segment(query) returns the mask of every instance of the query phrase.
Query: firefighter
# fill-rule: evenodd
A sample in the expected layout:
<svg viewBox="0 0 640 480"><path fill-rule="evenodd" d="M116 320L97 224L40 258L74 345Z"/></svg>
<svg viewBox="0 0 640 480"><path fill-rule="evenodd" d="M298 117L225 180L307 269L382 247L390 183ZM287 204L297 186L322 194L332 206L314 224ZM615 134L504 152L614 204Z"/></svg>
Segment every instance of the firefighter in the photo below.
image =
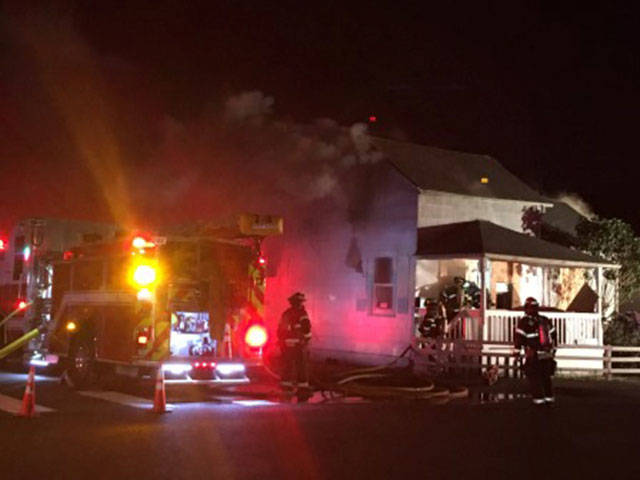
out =
<svg viewBox="0 0 640 480"><path fill-rule="evenodd" d="M440 303L443 316L445 316L447 320L447 325L451 323L455 317L459 314L463 304L465 278L455 276L454 279L454 284L444 288L440 294Z"/></svg>
<svg viewBox="0 0 640 480"><path fill-rule="evenodd" d="M309 345L311 338L311 323L304 306L306 299L304 293L296 292L288 298L290 306L282 315L278 328L278 338L283 357L284 367L281 385L285 391L293 391L297 389L298 398L307 398L310 392L309 385L309 373L308 369L309 357Z"/></svg>
<svg viewBox="0 0 640 480"><path fill-rule="evenodd" d="M525 315L518 323L514 334L516 355L519 355L520 349L525 348L525 360L524 371L529 382L534 405L546 404L552 404L555 400L552 389L552 376L555 372L556 364L554 357L557 344L557 335L555 329L548 318L539 315L539 305L535 298L530 297L525 300Z"/></svg>
<svg viewBox="0 0 640 480"><path fill-rule="evenodd" d="M440 314L437 301L428 298L425 303L426 311L425 315L418 327L419 332L422 337L435 339L441 337L444 332L444 319Z"/></svg>

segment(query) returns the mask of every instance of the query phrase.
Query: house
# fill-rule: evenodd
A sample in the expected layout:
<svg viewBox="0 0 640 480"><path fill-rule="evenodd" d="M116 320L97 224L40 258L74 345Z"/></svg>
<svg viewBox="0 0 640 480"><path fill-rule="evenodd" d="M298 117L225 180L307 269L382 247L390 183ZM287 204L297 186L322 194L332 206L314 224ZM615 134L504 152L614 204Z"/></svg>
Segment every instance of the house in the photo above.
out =
<svg viewBox="0 0 640 480"><path fill-rule="evenodd" d="M561 342L574 345L602 345L601 310L602 269L611 266L604 260L522 233L522 212L532 207L544 212L554 205L489 156L470 154L374 137L373 144L384 160L349 173L344 202L319 203L312 208L291 208L285 216L285 236L264 245L269 267L266 290L268 323L274 328L291 292L301 290L308 296L307 309L313 322L313 354L319 357L346 358L357 361L379 363L398 355L416 339L415 319L427 298L435 298L458 275L486 292L480 304L453 334L462 339L501 344L512 341L515 322L523 315L521 306L527 296L537 297L559 328Z"/></svg>

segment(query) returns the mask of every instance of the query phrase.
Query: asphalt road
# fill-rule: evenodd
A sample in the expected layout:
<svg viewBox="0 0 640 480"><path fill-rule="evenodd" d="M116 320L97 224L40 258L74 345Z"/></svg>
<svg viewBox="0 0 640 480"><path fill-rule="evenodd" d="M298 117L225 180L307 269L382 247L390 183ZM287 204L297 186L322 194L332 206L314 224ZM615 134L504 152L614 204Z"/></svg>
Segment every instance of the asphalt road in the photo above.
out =
<svg viewBox="0 0 640 480"><path fill-rule="evenodd" d="M12 410L24 392L26 374L0 372L0 479L153 478L190 479L288 479L497 478L629 479L640 478L638 451L640 443L640 383L558 380L558 404L551 408L531 406L529 398L499 394L505 385L494 387L490 393L440 405L422 401L325 401L318 395L308 404L287 403L271 397L256 399L213 392L173 389L167 393L174 410L161 416L150 412L151 384L86 394L69 391L54 378L37 376L36 404L51 409L33 420L14 417Z"/></svg>

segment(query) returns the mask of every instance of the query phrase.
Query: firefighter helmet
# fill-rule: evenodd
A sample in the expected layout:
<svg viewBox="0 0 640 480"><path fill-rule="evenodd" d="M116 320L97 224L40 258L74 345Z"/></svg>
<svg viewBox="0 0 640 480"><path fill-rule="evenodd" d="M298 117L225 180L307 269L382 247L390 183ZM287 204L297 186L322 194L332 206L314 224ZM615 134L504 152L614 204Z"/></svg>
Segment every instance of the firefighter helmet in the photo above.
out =
<svg viewBox="0 0 640 480"><path fill-rule="evenodd" d="M291 304L301 304L306 301L306 298L303 292L296 292L289 297L288 300Z"/></svg>
<svg viewBox="0 0 640 480"><path fill-rule="evenodd" d="M535 298L531 297L528 297L525 301L524 309L526 314L529 315L537 315L539 312L539 306L538 302Z"/></svg>

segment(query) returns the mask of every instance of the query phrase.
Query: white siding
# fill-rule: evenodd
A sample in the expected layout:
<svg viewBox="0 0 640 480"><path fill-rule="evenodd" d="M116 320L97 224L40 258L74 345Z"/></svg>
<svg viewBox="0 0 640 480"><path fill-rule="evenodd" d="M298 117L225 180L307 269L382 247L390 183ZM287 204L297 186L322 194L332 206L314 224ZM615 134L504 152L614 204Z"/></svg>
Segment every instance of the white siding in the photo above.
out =
<svg viewBox="0 0 640 480"><path fill-rule="evenodd" d="M266 304L267 323L274 332L280 314L287 306L287 297L296 290L304 291L308 299L307 307L313 327L312 347L315 354L326 357L357 359L367 357L369 361L387 361L386 357L400 354L409 343L412 335L415 270L413 257L416 247L416 234L417 202L415 189L396 173L391 171L382 188L375 190L361 218L348 220L346 212L339 209L292 210L285 218L285 235L265 241L265 254L273 272L267 277ZM394 265L394 310L391 314L375 315L371 312L374 261L376 257L392 257ZM358 257L361 261L361 272L356 266ZM313 215L313 223L308 219Z"/></svg>
<svg viewBox="0 0 640 480"><path fill-rule="evenodd" d="M435 191L423 191L419 193L418 206L418 227L422 227L478 220L485 220L522 233L521 220L523 209L535 204L522 201L478 197Z"/></svg>

